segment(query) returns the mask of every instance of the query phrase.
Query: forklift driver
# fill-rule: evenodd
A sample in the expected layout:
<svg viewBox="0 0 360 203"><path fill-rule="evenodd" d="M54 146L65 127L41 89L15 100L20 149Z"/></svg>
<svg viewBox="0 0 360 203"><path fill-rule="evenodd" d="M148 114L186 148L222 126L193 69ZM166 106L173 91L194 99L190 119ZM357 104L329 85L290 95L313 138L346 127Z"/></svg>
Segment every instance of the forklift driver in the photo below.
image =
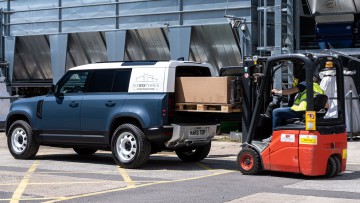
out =
<svg viewBox="0 0 360 203"><path fill-rule="evenodd" d="M291 95L297 93L299 93L295 96L295 100L292 106L290 107L277 108L273 110L272 115L272 130L281 125L282 122L287 119L296 118L303 118L304 114L304 111L306 111L307 104L306 99L306 83L307 82L303 81L298 84L298 85L291 88L282 90L272 89L271 92L278 95ZM313 85L314 97L319 94L324 94L324 91L322 90L317 82L317 77L313 76ZM265 142L270 142L272 137L270 136L269 138L262 140Z"/></svg>

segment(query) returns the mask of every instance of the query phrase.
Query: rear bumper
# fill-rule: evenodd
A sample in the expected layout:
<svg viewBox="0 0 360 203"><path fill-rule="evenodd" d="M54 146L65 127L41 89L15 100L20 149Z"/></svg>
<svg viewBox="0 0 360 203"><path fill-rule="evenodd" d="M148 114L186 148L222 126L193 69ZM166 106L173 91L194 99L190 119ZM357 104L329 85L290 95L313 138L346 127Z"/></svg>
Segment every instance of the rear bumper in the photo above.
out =
<svg viewBox="0 0 360 203"><path fill-rule="evenodd" d="M145 129L145 133L148 139L153 143L162 145L163 144L168 148L176 148L196 146L200 146L209 143L211 139L216 135L217 124L173 124L170 126L165 126L154 128Z"/></svg>
<svg viewBox="0 0 360 203"><path fill-rule="evenodd" d="M172 124L173 128L173 133L171 138L169 141L165 142L165 146L169 148L179 148L184 147L199 146L204 145L210 142L211 139L215 136L216 132L217 125L215 124L208 125L200 124Z"/></svg>

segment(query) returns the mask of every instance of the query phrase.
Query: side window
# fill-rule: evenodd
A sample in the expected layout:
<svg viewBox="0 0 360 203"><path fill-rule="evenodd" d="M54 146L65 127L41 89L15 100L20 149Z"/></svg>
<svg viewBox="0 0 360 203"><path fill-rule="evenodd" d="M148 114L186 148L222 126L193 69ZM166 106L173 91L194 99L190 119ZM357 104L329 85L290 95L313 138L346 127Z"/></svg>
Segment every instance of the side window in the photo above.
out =
<svg viewBox="0 0 360 203"><path fill-rule="evenodd" d="M89 73L88 71L83 71L81 72L70 72L66 78L58 85L58 89L60 94L73 93L83 92L85 87L85 84L87 80Z"/></svg>
<svg viewBox="0 0 360 203"><path fill-rule="evenodd" d="M87 91L88 92L111 92L111 90L113 82L114 74L115 70L98 70L93 72L91 79L89 83L89 87Z"/></svg>
<svg viewBox="0 0 360 203"><path fill-rule="evenodd" d="M176 76L179 77L198 77L211 76L211 73L208 67L194 66L179 66L177 67L176 68Z"/></svg>
<svg viewBox="0 0 360 203"><path fill-rule="evenodd" d="M115 92L128 92L129 85L131 74L131 69L126 69L122 70L118 70L115 72L115 76L114 80L113 87L112 91Z"/></svg>

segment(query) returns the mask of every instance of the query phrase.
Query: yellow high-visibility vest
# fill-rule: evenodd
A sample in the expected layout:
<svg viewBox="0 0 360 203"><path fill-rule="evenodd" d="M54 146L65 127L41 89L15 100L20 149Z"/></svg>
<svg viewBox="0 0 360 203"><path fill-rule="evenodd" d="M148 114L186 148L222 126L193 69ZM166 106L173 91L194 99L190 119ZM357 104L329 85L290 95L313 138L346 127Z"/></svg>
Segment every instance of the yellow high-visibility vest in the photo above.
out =
<svg viewBox="0 0 360 203"><path fill-rule="evenodd" d="M306 88L305 90L301 92L297 95L293 105L291 108L294 111L306 111L307 106L306 95ZM313 82L313 87L314 97L319 94L324 94L324 92L319 85L315 82L314 84Z"/></svg>

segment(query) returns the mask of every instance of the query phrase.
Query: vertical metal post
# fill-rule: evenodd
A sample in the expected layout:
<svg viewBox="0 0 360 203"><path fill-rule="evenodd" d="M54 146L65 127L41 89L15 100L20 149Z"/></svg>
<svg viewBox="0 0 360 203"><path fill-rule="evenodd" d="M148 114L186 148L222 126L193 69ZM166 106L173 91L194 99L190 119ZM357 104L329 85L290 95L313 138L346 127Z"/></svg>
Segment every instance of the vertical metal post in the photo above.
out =
<svg viewBox="0 0 360 203"><path fill-rule="evenodd" d="M274 9L275 15L274 21L275 19L275 44L274 51L272 55L281 55L282 53L282 0L275 0L275 5ZM282 74L281 67L279 70L275 72L275 82L274 87L277 89L281 89L282 87Z"/></svg>
<svg viewBox="0 0 360 203"><path fill-rule="evenodd" d="M4 43L5 49L5 57L7 61L9 64L9 71L7 77L8 81L11 83L13 79L14 66L14 62L15 48L16 37L6 36Z"/></svg>
<svg viewBox="0 0 360 203"><path fill-rule="evenodd" d="M5 36L9 36L10 34L10 13L7 13L6 16L6 29ZM11 7L10 0L8 0L7 3L7 11L9 12L11 8L9 7Z"/></svg>
<svg viewBox="0 0 360 203"><path fill-rule="evenodd" d="M107 56L109 61L121 61L125 59L126 39L126 35L127 31L126 30L124 31L110 31L105 33L106 37Z"/></svg>
<svg viewBox="0 0 360 203"><path fill-rule="evenodd" d="M62 0L58 0L58 21L59 19L58 28L58 33L62 33Z"/></svg>
<svg viewBox="0 0 360 203"><path fill-rule="evenodd" d="M183 19L182 15L184 14L182 14L183 8L183 0L178 0L179 6L179 25L183 25Z"/></svg>
<svg viewBox="0 0 360 203"><path fill-rule="evenodd" d="M120 25L119 15L119 0L115 0L116 5L115 6L115 10L116 8L115 13L116 17L115 20L116 26L115 24L115 29L119 29L120 27L119 23Z"/></svg>
<svg viewBox="0 0 360 203"><path fill-rule="evenodd" d="M294 31L294 27L293 23L294 23L293 15L294 11L293 4L293 0L287 0L286 23L286 32L288 32L284 34L286 34L287 52L288 53L293 53L294 46L293 43Z"/></svg>
<svg viewBox="0 0 360 203"><path fill-rule="evenodd" d="M295 14L294 13L295 19L295 23L294 21L295 27L295 40L296 46L295 44L295 49L298 50L300 49L300 11L301 1L299 1L295 0L296 3L294 4Z"/></svg>
<svg viewBox="0 0 360 203"><path fill-rule="evenodd" d="M283 52L281 51L282 43L282 0L275 0L275 4L274 8L275 16L274 21L275 19L275 44L274 51L273 55L279 55Z"/></svg>
<svg viewBox="0 0 360 203"><path fill-rule="evenodd" d="M352 100L353 102L352 98L353 100L352 95L352 90L350 90L348 94L346 96L346 100L348 100L348 105L350 105L349 108L350 112L349 119L349 134L350 140L348 141L353 141L353 125L352 121L353 122L352 118L353 114L352 109ZM346 110L346 107L345 108Z"/></svg>
<svg viewBox="0 0 360 203"><path fill-rule="evenodd" d="M262 27L263 25L263 15L261 10L259 8L258 11L258 33L257 31L258 35L258 46L263 46L263 36L264 36ZM258 0L258 4L260 8L262 4L261 1L263 0ZM259 54L261 56L263 56L263 53L260 49Z"/></svg>
<svg viewBox="0 0 360 203"><path fill-rule="evenodd" d="M5 59L4 54L4 41L3 30L4 32L3 27L3 10L1 7L0 12L0 37L1 35L0 44L0 56L3 61Z"/></svg>
<svg viewBox="0 0 360 203"><path fill-rule="evenodd" d="M60 34L56 35L49 35L50 43L51 63L52 67L53 79L53 84L56 84L60 78L64 75L66 68L66 62L68 38L68 34Z"/></svg>
<svg viewBox="0 0 360 203"><path fill-rule="evenodd" d="M174 28L169 28L169 42L170 46L171 58L173 60L175 60L183 56L185 61L189 60L190 50L191 29L191 27L172 27Z"/></svg>
<svg viewBox="0 0 360 203"><path fill-rule="evenodd" d="M263 46L266 50L268 46L267 41L267 11L268 13L267 8L267 0L264 0L264 12L263 16L264 14L263 24L264 22L263 27L263 31L264 29L263 34L264 36L263 37L264 45Z"/></svg>

